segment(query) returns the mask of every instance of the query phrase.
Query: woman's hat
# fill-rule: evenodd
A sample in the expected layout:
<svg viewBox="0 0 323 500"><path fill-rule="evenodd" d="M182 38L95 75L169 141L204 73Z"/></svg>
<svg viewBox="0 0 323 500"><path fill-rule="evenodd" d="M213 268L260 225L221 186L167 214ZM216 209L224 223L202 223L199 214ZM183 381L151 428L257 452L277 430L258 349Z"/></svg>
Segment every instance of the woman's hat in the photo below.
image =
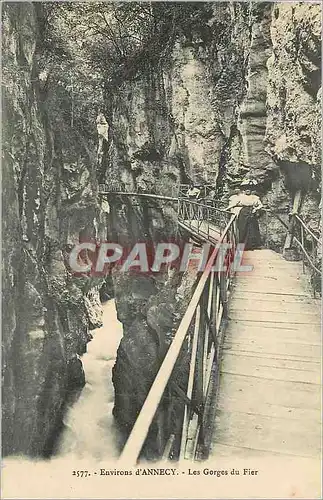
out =
<svg viewBox="0 0 323 500"><path fill-rule="evenodd" d="M241 184L241 187L250 186L252 186L257 185L257 181L254 179L244 179Z"/></svg>
<svg viewBox="0 0 323 500"><path fill-rule="evenodd" d="M249 184L249 180L247 179L245 180L243 180L241 184L241 187L246 186L250 185Z"/></svg>

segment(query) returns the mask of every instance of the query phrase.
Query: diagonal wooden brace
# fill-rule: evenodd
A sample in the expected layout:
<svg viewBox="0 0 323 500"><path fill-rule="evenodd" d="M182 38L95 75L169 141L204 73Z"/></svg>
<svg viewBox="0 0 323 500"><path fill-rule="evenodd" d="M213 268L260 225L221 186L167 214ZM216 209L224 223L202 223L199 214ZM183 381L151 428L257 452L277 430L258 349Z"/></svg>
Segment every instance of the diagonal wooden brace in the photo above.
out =
<svg viewBox="0 0 323 500"><path fill-rule="evenodd" d="M181 389L175 381L172 381L170 385L171 387L174 391L184 403L194 411L199 417L200 418L202 418L203 414L203 409L204 409L202 404L197 404L187 397L186 393Z"/></svg>

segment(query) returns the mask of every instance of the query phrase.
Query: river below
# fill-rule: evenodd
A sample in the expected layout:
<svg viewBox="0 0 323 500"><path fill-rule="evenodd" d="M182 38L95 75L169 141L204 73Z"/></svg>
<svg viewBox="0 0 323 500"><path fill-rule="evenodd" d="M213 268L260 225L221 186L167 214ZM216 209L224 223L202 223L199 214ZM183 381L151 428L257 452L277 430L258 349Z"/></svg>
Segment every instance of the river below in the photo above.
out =
<svg viewBox="0 0 323 500"><path fill-rule="evenodd" d="M55 457L73 455L78 459L92 459L99 460L106 459L110 460L118 457L120 448L118 431L116 427L112 413L114 402L114 388L112 382L112 369L115 363L117 351L122 335L122 325L117 319L114 299L103 304L103 326L93 331L93 339L87 344L87 352L81 357L85 374L86 383L77 401L68 409L64 419L64 428L57 443Z"/></svg>

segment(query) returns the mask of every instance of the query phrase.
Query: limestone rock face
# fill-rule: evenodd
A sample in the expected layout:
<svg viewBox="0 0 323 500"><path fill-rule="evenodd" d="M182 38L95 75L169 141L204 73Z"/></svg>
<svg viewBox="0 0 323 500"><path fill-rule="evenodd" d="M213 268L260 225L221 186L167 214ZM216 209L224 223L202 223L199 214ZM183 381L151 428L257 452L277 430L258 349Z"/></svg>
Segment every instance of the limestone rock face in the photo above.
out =
<svg viewBox="0 0 323 500"><path fill-rule="evenodd" d="M271 5L267 3L260 3L251 10L249 23L250 35L250 41L247 70L245 75L247 88L245 96L239 108L238 128L242 137L242 163L248 170L247 176L253 177L260 181L265 179L270 170L272 161L270 156L265 152L263 143L266 131L267 112L266 103L267 93L268 73L266 65L272 50L270 33L271 17Z"/></svg>
<svg viewBox="0 0 323 500"><path fill-rule="evenodd" d="M43 104L36 62L38 33L36 7L29 3L5 4L3 11L3 72L4 84L3 173L2 265L3 271L3 336L3 454L45 455L50 453L68 393L85 382L82 366L76 357L85 351L90 334L88 330L101 325L100 303L97 299L100 283L85 277L74 280L67 270L64 261L67 249L79 240L80 233L85 230L95 235L95 221L100 224L100 210L92 183L92 162L74 132L60 124L51 122L51 109Z"/></svg>
<svg viewBox="0 0 323 500"><path fill-rule="evenodd" d="M311 165L318 165L320 161L319 117L317 110L320 100L321 76L321 9L319 5L293 4L278 3L274 6L271 25L272 52L267 62L268 68L268 119L266 140L268 144L267 148L270 153L282 161L294 163L302 162Z"/></svg>
<svg viewBox="0 0 323 500"><path fill-rule="evenodd" d="M320 200L321 116L319 112L321 96L321 7L316 4L290 4L278 3L273 6L270 30L272 50L267 62L268 74L267 97L267 120L265 142L265 149L280 168L280 177L276 179L266 197L270 206L276 206L277 213L286 214L287 208L295 191L301 189L305 194L301 212L304 220L317 230L319 223L319 212L318 205ZM271 218L269 232L273 242L283 231L281 225Z"/></svg>
<svg viewBox="0 0 323 500"><path fill-rule="evenodd" d="M205 64L197 57L192 47L184 47L178 46L174 48L172 72L170 76L172 90L172 106L175 130L172 145L171 156L176 150L181 152L186 161L187 172L190 178L200 181L215 182L217 177L222 146L224 141L222 132L216 118L215 112L212 106L212 94L210 90L211 85Z"/></svg>

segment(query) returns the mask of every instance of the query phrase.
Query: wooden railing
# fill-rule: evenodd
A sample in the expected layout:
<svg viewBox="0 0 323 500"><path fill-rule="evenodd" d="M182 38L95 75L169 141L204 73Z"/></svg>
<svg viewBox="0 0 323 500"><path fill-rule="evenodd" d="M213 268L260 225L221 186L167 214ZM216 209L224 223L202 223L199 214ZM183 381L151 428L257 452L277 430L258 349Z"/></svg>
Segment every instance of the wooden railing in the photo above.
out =
<svg viewBox="0 0 323 500"><path fill-rule="evenodd" d="M322 242L319 235L314 234L313 230L311 230L297 213L290 214L289 224L285 223L272 209L266 209L266 212L274 216L285 228L290 235L290 248L292 248L294 241L300 250L303 263L303 271L305 272L306 268L310 267L311 281L314 297L317 289L320 289L320 285L322 273L321 265L322 253ZM266 224L268 226L268 219Z"/></svg>
<svg viewBox="0 0 323 500"><path fill-rule="evenodd" d="M322 242L297 214L293 214L294 222L293 242L294 240L301 251L303 266L303 270L305 271L307 265L310 269L311 281L314 297L315 297L317 291L321 291L321 279L322 271L321 267L322 251Z"/></svg>
<svg viewBox="0 0 323 500"><path fill-rule="evenodd" d="M231 249L224 251L224 244L214 249L200 278L193 295L145 401L122 452L120 459L121 463L135 464L146 442L152 423L168 420L163 417L173 410L171 402L175 397L177 401L176 412L176 420L180 425L170 425L166 430L160 455L166 459L184 460L194 458L197 448L203 445L206 401L209 391L211 376L218 379L220 357L223 335L223 328L227 313L228 291L233 275L231 263L235 254L237 240L234 214L232 215L221 236L219 243L227 243L231 245ZM219 260L225 261L227 265L225 272L213 264L219 264ZM183 370L186 374L185 383L181 382Z"/></svg>

